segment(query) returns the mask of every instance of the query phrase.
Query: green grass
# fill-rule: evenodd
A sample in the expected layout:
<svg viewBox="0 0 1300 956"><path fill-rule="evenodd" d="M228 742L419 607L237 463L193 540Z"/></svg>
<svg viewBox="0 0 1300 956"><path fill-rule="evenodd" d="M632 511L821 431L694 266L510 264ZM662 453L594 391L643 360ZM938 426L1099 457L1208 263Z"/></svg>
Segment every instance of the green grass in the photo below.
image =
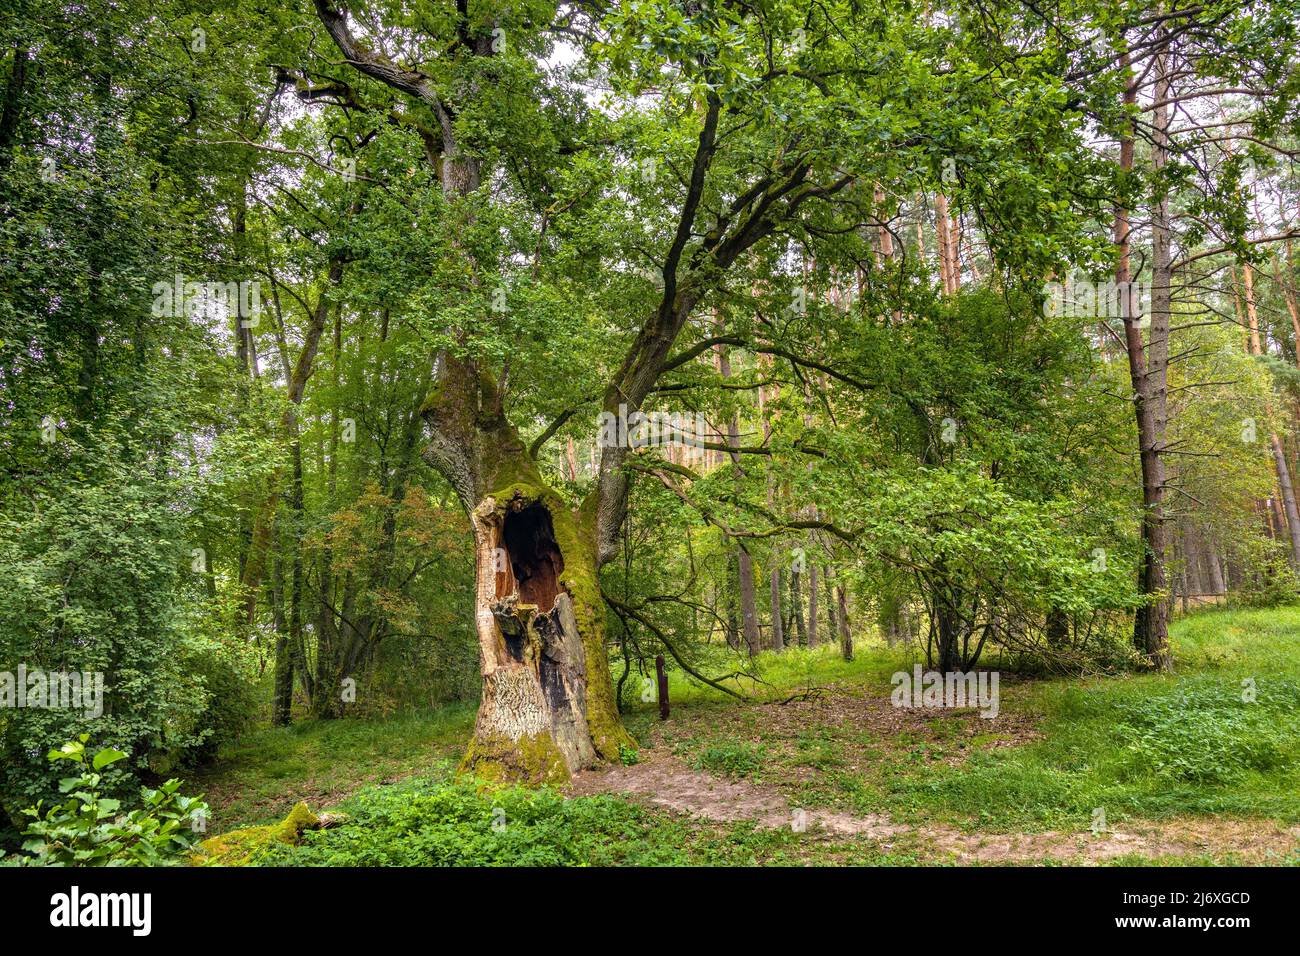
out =
<svg viewBox="0 0 1300 956"><path fill-rule="evenodd" d="M1080 681L1061 680L1029 685L1018 705L1043 715L1042 739L1026 746L976 752L963 766L930 768L923 774L905 772L886 783L883 796L892 810L947 817L993 829L1068 827L1085 830L1096 807L1104 808L1108 821L1166 818L1187 813L1269 817L1289 824L1300 821L1300 633L1300 608L1262 611L1208 611L1176 622L1171 637L1177 668L1173 676L1141 675ZM1242 680L1254 680L1255 702L1242 701Z"/></svg>
<svg viewBox="0 0 1300 956"><path fill-rule="evenodd" d="M636 703L626 722L644 746L654 733L699 770L780 787L793 805L889 814L899 821L993 831L1087 830L1097 807L1104 809L1108 825L1202 815L1300 821L1300 609L1206 610L1176 622L1172 634L1175 674L1002 682L1002 713L1032 720L1032 740L947 713L885 735L840 716L775 733L760 708L740 703L674 670L670 675L674 720L659 725L653 704ZM606 796L564 800L552 792L510 788L495 797L450 780L473 724L474 706L466 704L389 720L310 722L257 732L222 754L219 763L187 781L187 792L208 792L215 831L278 820L300 798L316 809L342 804L355 822L314 836L282 862L313 863L411 860L499 863L773 864L819 862L906 864L918 861L904 838L886 849L868 842L689 820ZM904 650L866 644L852 663L840 660L834 648L797 649L759 659L754 676L732 681L756 699L773 702L829 686L887 700L891 673L912 665ZM498 805L519 825L511 837L489 826ZM416 834L412 849L386 848L386 832L397 842ZM719 657L706 673L726 672L736 667ZM1243 688L1253 688L1254 701L1242 700Z"/></svg>
<svg viewBox="0 0 1300 956"><path fill-rule="evenodd" d="M889 677L900 667L901 649L891 649L879 641L857 648L854 661L844 662L836 645L823 645L814 649L794 646L778 654L765 654L753 661L743 662L753 675L742 674L723 682L726 686L756 700L780 700L807 690L832 684L853 687L888 685ZM699 681L675 667L669 671L669 698L673 707L688 706L703 702L723 702L734 699ZM704 674L729 673L737 670L740 661L736 654L716 646L693 665ZM657 703L643 704L637 699L630 709L648 714L657 711Z"/></svg>
<svg viewBox="0 0 1300 956"><path fill-rule="evenodd" d="M699 751L690 762L694 769L707 771L716 775L736 777L744 777L755 775L762 767L766 756L762 747L735 741L725 741L721 743L708 745Z"/></svg>
<svg viewBox="0 0 1300 956"><path fill-rule="evenodd" d="M334 804L365 784L396 780L460 758L473 725L477 704L463 703L386 719L301 720L285 728L266 728L247 735L232 747L224 748L215 764L187 775L186 792L205 793L212 810L212 832L279 821L298 800L305 800L315 809Z"/></svg>
<svg viewBox="0 0 1300 956"><path fill-rule="evenodd" d="M293 866L790 866L814 863L876 863L907 862L863 840L838 843L785 829L758 829L750 824L713 824L676 817L605 795L567 799L550 788L491 787L478 781L437 774L409 778L401 783L363 789L340 806L349 818L339 826L306 834L297 848L273 843L256 861L262 865Z"/></svg>

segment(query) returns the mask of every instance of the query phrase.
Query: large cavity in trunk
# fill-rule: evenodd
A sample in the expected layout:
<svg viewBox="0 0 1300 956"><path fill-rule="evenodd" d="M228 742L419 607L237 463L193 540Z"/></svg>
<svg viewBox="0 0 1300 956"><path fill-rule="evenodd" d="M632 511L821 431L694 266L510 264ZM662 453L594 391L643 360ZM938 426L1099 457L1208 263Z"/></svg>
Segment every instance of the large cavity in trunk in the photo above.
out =
<svg viewBox="0 0 1300 956"><path fill-rule="evenodd" d="M551 609L560 590L559 578L564 568L564 559L555 540L551 514L542 504L533 504L519 510L506 513L502 529L501 540L509 559L520 604L534 604L543 614Z"/></svg>

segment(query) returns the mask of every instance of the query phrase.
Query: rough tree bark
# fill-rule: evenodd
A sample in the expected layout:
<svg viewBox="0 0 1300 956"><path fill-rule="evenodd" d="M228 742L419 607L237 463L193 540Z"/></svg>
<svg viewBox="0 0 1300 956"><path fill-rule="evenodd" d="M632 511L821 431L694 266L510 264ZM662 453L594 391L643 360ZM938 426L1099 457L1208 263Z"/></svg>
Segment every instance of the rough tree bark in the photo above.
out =
<svg viewBox="0 0 1300 956"><path fill-rule="evenodd" d="M803 609L801 573L796 564L790 571L790 595L795 643L801 646L807 646L807 635Z"/></svg>
<svg viewBox="0 0 1300 956"><path fill-rule="evenodd" d="M1170 264L1168 199L1160 185L1152 209L1153 262L1149 346L1144 346L1132 283L1130 252L1131 226L1129 211L1121 206L1116 209L1114 240L1118 248L1116 280L1119 289L1126 348L1133 387L1143 491L1142 541L1143 551L1139 573L1139 587L1149 600L1135 612L1134 644L1155 668L1169 670L1168 637L1168 604L1165 568L1167 549L1164 503L1165 481L1163 450L1170 305ZM1152 163L1158 168L1164 165L1168 150L1168 106L1160 106L1155 109ZM1157 103L1168 99L1167 52L1161 49L1156 55L1154 92ZM1125 173L1132 171L1134 159L1134 131L1130 126L1120 140L1120 169ZM1131 76L1124 92L1124 103L1132 110L1137 102L1137 80Z"/></svg>
<svg viewBox="0 0 1300 956"><path fill-rule="evenodd" d="M1290 548L1290 559L1293 568L1300 569L1300 518L1288 463L1281 439L1277 432L1271 432L1269 440L1277 477L1279 493L1285 513L1285 522L1279 522L1279 526L1284 523L1288 531ZM1250 350L1253 355L1262 356L1264 352L1259 331L1258 313L1253 278L1253 270L1249 262L1242 262L1242 270L1245 304L1248 321Z"/></svg>

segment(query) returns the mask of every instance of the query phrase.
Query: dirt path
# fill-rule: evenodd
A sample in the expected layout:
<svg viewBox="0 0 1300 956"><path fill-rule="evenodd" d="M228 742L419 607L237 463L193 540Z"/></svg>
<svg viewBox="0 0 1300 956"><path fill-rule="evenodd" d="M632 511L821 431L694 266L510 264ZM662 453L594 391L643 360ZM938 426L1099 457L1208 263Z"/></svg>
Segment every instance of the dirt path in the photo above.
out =
<svg viewBox="0 0 1300 956"><path fill-rule="evenodd" d="M794 808L776 789L742 780L723 779L691 769L678 758L662 752L644 751L640 764L579 773L569 787L572 795L622 794L656 807L710 821L728 823L751 821L759 828L771 829L805 825L809 831L819 828L835 836L868 838L888 850L900 841L916 848L921 856L936 862L1001 863L1053 861L1089 865L1128 855L1147 857L1235 854L1243 863L1279 862L1295 852L1300 828L1285 830L1268 821L1218 820L1184 820L1132 828L1135 832L1069 833L1050 831L1035 833L968 833L948 827L914 827L894 822L886 815L856 815L826 810Z"/></svg>

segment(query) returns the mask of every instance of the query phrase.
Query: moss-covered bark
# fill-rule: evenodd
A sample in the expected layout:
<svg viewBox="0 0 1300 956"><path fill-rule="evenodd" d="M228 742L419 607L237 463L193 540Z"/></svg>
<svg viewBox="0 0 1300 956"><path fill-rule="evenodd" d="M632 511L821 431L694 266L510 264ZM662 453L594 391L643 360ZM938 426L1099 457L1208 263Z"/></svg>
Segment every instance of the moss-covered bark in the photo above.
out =
<svg viewBox="0 0 1300 956"><path fill-rule="evenodd" d="M434 434L425 455L454 486L473 526L476 559L475 626L479 641L483 690L474 736L461 767L489 779L556 782L584 766L618 758L619 745L632 743L618 716L605 644L606 609L600 592L594 508L575 509L545 483L525 444L505 417L495 379L463 362L445 357L439 385L428 395L422 411ZM519 533L510 535L511 521Z"/></svg>
<svg viewBox="0 0 1300 956"><path fill-rule="evenodd" d="M491 779L557 782L582 767L617 758L619 745L632 743L617 714L605 643L605 608L599 587L593 533L560 496L544 484L534 464L524 454L506 455L499 446L485 477L489 489L473 510L477 560L476 612L484 685L477 727L462 768ZM529 582L516 580L516 574L527 575L528 555L511 553L505 532L507 521L540 508L545 511L548 555L557 550L563 565L547 595L557 591L549 607L527 603Z"/></svg>
<svg viewBox="0 0 1300 956"><path fill-rule="evenodd" d="M255 861L259 854L267 848L276 843L295 845L299 844L304 830L315 829L321 826L321 819L311 812L305 803L298 802L281 823L266 826L243 828L210 838L200 843L197 851L190 860L194 865L231 866L243 866Z"/></svg>

